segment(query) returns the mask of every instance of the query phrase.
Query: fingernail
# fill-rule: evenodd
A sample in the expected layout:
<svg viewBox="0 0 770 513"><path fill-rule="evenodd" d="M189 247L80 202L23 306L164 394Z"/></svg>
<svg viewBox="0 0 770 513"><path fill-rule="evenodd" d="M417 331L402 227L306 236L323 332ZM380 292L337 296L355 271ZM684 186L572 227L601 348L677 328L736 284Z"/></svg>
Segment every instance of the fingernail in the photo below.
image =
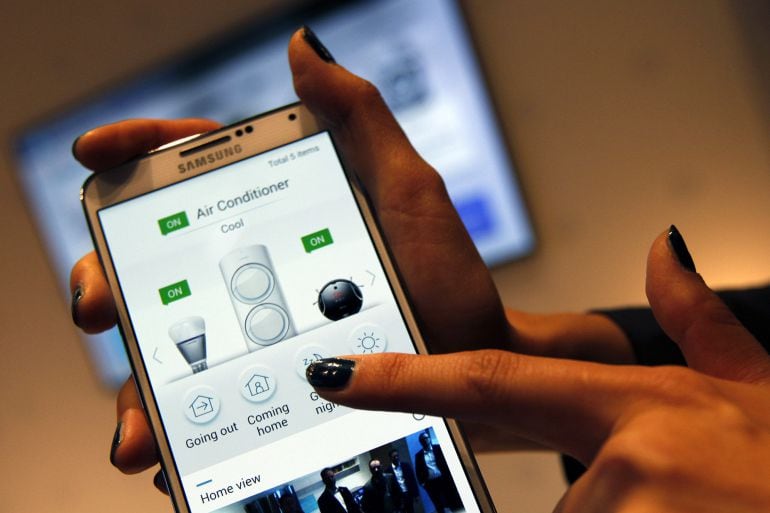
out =
<svg viewBox="0 0 770 513"><path fill-rule="evenodd" d="M682 267L691 272L696 272L696 268L691 255L681 234L674 224L669 227L668 238L669 244L675 254L678 261Z"/></svg>
<svg viewBox="0 0 770 513"><path fill-rule="evenodd" d="M77 160L78 158L76 152L76 147L80 139L82 138L82 134L81 133L73 142L71 148L71 153L73 157Z"/></svg>
<svg viewBox="0 0 770 513"><path fill-rule="evenodd" d="M336 63L335 59L329 51L323 44L314 32L307 25L303 25L302 29L304 40L308 43L318 56L320 58L326 62L331 63Z"/></svg>
<svg viewBox="0 0 770 513"><path fill-rule="evenodd" d="M341 359L337 358L328 358L311 363L306 370L306 376L309 383L315 388L342 389L347 385L352 375L356 362L352 360Z"/></svg>
<svg viewBox="0 0 770 513"><path fill-rule="evenodd" d="M73 322L76 326L80 326L79 322L78 307L79 303L84 295L83 290L81 285L78 285L75 289L72 294L71 303L71 314Z"/></svg>
<svg viewBox="0 0 770 513"><path fill-rule="evenodd" d="M116 427L111 447L110 456L110 462L115 466L115 455L118 448L123 440L123 427L124 425L122 421L119 421Z"/></svg>
<svg viewBox="0 0 770 513"><path fill-rule="evenodd" d="M168 493L168 489L167 482L165 477L165 473L161 468L155 475L153 480L154 484L157 488L165 493Z"/></svg>

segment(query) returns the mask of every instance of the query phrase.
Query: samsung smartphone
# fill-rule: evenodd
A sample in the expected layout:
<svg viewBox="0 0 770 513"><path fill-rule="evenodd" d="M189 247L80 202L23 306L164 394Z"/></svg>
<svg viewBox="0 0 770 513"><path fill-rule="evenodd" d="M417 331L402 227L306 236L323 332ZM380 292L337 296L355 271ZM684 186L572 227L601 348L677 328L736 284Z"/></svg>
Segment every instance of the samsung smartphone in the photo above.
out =
<svg viewBox="0 0 770 513"><path fill-rule="evenodd" d="M199 136L176 142L111 171L94 175L85 183L81 194L89 225L118 306L119 320L142 399L155 436L169 488L177 511L199 513L217 511L276 513L329 512L329 494L347 513L359 513L360 504L382 501L387 512L493 512L472 458L453 421L420 415L358 411L325 401L306 383L305 368L313 361L334 355L425 351L425 347L363 193L343 167L331 137L302 105L297 104ZM388 491L381 499L370 496L375 489Z"/></svg>

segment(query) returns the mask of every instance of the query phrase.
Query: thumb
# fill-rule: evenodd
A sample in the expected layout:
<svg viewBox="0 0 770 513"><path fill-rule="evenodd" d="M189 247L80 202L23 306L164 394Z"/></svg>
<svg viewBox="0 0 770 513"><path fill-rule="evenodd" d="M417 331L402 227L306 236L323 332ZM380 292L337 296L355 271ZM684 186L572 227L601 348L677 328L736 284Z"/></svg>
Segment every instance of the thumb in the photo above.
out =
<svg viewBox="0 0 770 513"><path fill-rule="evenodd" d="M716 377L742 381L757 381L770 379L770 358L765 350L733 314L727 306L705 283L700 275L696 273L695 266L680 232L673 224L668 231L662 234L655 240L648 256L646 290L654 315L664 331L678 344L684 355L689 367Z"/></svg>
<svg viewBox="0 0 770 513"><path fill-rule="evenodd" d="M487 341L490 346L507 347L511 331L494 283L463 223L454 207L441 177L414 149L374 85L335 64L312 32L306 27L294 33L289 45L289 59L296 91L300 99L332 134L346 167L359 179L369 199L414 304L416 314L423 322L425 338L433 348L442 351L459 350L470 339ZM457 311L467 312L462 320L457 319ZM454 277L446 280L447 273Z"/></svg>
<svg viewBox="0 0 770 513"><path fill-rule="evenodd" d="M295 90L300 99L325 127L334 133L336 142L343 149L342 156L361 181L376 210L387 210L402 207L399 193L407 187L413 204L420 198L413 190L426 188L431 193L429 206L436 202L436 197L448 202L442 179L421 157L412 146L375 86L338 65L332 65L331 57L320 57L328 52L322 44L307 27L294 33L289 46L289 60L292 71Z"/></svg>

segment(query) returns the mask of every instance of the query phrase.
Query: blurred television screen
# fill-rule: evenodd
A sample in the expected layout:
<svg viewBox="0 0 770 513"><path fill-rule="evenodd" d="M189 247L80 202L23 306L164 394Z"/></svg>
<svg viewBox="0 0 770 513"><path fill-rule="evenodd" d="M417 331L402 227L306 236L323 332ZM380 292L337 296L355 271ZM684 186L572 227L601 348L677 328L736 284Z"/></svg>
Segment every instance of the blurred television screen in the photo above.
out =
<svg viewBox="0 0 770 513"><path fill-rule="evenodd" d="M92 95L75 106L28 127L17 135L15 147L19 178L62 287L68 296L68 272L76 260L93 247L79 202L78 192L88 173L70 155L71 144L77 136L95 126L127 118L151 117L156 118L206 117L228 123L296 101L285 51L290 34L303 23L309 24L340 63L376 84L416 148L443 176L451 198L485 261L492 266L525 255L534 248L534 235L510 159L501 135L459 5L453 0L352 0L311 2L298 9L259 21L100 93ZM98 336L83 336L101 380L111 386L118 386L130 372L119 333L114 329Z"/></svg>

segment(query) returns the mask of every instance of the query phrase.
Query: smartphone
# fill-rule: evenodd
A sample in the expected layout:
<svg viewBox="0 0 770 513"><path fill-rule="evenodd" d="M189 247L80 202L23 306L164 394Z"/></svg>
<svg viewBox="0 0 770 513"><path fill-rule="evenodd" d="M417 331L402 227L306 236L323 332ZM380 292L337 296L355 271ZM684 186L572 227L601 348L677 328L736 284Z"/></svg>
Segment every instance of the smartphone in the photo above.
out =
<svg viewBox="0 0 770 513"><path fill-rule="evenodd" d="M382 237L358 181L345 168L331 136L300 103L205 134L172 143L113 170L91 176L83 186L81 197L91 233L116 301L121 328L139 392L157 442L161 463L175 507L180 512L340 513L493 512L493 508L472 457L455 422L430 416L353 410L321 399L305 380L305 369L312 361L337 355L391 352L416 353L426 349Z"/></svg>

